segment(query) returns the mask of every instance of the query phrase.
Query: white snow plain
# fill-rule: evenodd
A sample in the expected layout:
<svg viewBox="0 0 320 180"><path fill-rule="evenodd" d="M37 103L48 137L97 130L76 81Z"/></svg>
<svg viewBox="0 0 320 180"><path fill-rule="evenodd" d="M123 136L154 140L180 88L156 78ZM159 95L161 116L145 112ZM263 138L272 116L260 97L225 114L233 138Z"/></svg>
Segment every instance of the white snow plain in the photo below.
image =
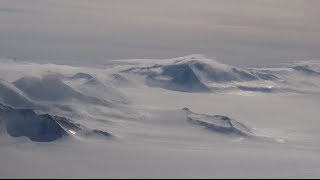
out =
<svg viewBox="0 0 320 180"><path fill-rule="evenodd" d="M0 61L0 178L320 178L320 173L320 115L320 60L305 61L277 68L257 68L243 69L225 65L201 55L191 55L172 59L115 60L107 62L100 67L74 67L62 65L19 62L4 59Z"/></svg>

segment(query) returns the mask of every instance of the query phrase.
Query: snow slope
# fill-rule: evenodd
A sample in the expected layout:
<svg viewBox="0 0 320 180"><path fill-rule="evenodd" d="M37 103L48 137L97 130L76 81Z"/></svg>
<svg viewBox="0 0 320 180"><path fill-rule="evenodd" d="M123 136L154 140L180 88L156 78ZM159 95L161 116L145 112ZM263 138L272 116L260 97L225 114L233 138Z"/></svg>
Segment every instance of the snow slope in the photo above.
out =
<svg viewBox="0 0 320 180"><path fill-rule="evenodd" d="M124 94L119 92L119 91L112 86L111 82L103 82L99 79L96 77L91 76L90 74L84 73L78 73L70 77L63 78L62 80L67 84L73 88L83 93L84 94L94 97L100 98L106 100L114 101L118 102L127 103L127 101Z"/></svg>
<svg viewBox="0 0 320 180"><path fill-rule="evenodd" d="M36 100L43 101L58 101L76 99L82 101L86 103L98 104L107 106L111 103L94 97L88 96L87 96L73 89L67 85L60 79L57 77L53 75L48 75L40 78L36 77L23 77L13 82L14 85L26 94L32 98Z"/></svg>
<svg viewBox="0 0 320 180"><path fill-rule="evenodd" d="M1 102L11 106L14 107L23 107L27 108L27 107L31 108L35 106L34 105L32 101L28 98L26 96L23 92L18 89L12 84L6 81L2 80L0 80L0 100Z"/></svg>

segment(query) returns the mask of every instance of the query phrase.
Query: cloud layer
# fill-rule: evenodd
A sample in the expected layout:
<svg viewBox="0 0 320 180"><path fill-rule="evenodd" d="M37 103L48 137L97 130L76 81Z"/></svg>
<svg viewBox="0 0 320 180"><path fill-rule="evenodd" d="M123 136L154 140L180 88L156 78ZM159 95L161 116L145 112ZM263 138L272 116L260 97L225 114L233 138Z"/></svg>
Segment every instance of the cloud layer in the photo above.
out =
<svg viewBox="0 0 320 180"><path fill-rule="evenodd" d="M26 2L5 0L0 2L0 20L2 28L0 30L0 56L5 57L15 57L31 59L49 59L54 62L88 64L108 59L147 58L163 58L174 57L194 53L200 53L215 57L228 64L245 66L252 65L270 65L300 59L320 58L320 40L318 34L320 27L318 21L320 14L316 8L320 6L318 1L296 1L292 0L274 1L209 1L205 0L195 1L188 0L162 1L102 1L98 0L90 1L75 0L61 1L45 0L47 1L31 0Z"/></svg>

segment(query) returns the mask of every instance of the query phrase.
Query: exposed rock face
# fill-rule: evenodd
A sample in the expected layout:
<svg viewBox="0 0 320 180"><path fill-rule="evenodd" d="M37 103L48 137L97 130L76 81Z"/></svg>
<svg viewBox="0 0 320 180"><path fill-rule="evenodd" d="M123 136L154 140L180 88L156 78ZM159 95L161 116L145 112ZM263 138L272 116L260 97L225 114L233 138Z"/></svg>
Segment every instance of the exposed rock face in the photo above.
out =
<svg viewBox="0 0 320 180"><path fill-rule="evenodd" d="M4 105L0 104L0 127L1 133L5 132L13 137L19 137L24 136L29 138L30 140L40 142L48 142L56 140L61 138L65 136L74 135L97 138L99 137L103 138L108 137L113 137L111 134L101 130L94 129L90 129L64 117L54 116L47 114L36 114L33 110L27 109L14 109Z"/></svg>
<svg viewBox="0 0 320 180"><path fill-rule="evenodd" d="M40 115L36 114L33 110L23 109L14 109L0 104L0 118L2 122L5 126L6 131L10 136L17 137L23 136L28 137L31 141L46 142L53 141L63 137L65 135L68 133L56 122L54 117L50 115L46 114Z"/></svg>

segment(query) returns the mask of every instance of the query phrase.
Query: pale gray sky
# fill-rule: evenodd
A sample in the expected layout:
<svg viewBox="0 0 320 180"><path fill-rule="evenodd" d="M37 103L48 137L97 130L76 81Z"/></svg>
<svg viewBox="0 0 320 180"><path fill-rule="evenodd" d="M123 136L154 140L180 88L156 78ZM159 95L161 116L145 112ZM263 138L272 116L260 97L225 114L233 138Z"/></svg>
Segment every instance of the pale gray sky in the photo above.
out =
<svg viewBox="0 0 320 180"><path fill-rule="evenodd" d="M0 57L15 57L25 59L36 59L40 61L49 60L53 62L83 64L96 63L109 59L144 58L165 58L176 57L196 53L206 54L210 57L215 57L226 64L245 66L269 66L301 59L320 59L320 1L313 0L191 0L42 0L0 0Z"/></svg>

